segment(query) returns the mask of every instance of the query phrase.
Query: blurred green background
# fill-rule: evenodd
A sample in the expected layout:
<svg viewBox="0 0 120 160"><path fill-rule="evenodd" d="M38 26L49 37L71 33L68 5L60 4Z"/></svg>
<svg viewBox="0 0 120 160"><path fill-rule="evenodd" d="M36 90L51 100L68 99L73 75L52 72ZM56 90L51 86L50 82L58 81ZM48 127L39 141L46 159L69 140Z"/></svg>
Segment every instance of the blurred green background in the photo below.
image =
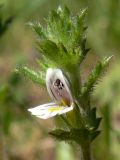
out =
<svg viewBox="0 0 120 160"><path fill-rule="evenodd" d="M27 112L27 108L33 107L51 100L50 99L46 90L46 89L35 85L27 79L24 78L14 73L16 66L20 64L27 64L33 67L37 67L36 60L39 55L35 47L35 41L36 37L27 24L30 21L39 21L43 24L45 24L45 19L52 8L55 9L60 5L67 5L74 14L78 13L80 9L88 7L87 24L88 22L88 36L87 45L92 48L81 69L82 77L83 81L84 81L95 64L98 59L106 56L113 55L112 61L106 72L95 87L95 91L93 95L93 106L98 107L98 115L102 115L103 119L100 128L102 130L101 134L93 143L92 147L94 158L95 160L99 160L103 159L108 160L120 160L120 0L90 0L92 1L84 0L45 0L0 0L0 76L0 150L0 160L68 160L78 160L79 158L78 147L71 147L64 143L59 143L53 140L48 134L49 130L54 127L54 123L53 119L43 120L33 117Z"/></svg>

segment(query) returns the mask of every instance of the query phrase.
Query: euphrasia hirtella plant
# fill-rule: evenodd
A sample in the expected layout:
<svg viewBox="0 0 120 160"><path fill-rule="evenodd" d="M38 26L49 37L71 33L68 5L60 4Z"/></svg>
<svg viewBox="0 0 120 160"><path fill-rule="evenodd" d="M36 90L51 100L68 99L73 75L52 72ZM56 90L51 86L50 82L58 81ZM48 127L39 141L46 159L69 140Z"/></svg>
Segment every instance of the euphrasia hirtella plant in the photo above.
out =
<svg viewBox="0 0 120 160"><path fill-rule="evenodd" d="M86 29L87 29L85 20L87 11L86 9L80 11L76 16L72 16L68 8L63 6L63 8L59 7L57 11L52 11L46 21L47 25L43 27L41 25L39 22L34 23L30 23L30 25L37 34L37 47L41 55L40 60L36 60L40 66L40 71L34 71L25 66L18 67L17 72L21 73L29 78L34 82L40 85L44 85L46 84L48 92L52 100L52 103L43 104L39 106L34 108L28 109L32 114L40 118L45 119L53 117L53 116L61 118L63 125L56 127L59 128L50 132L51 135L57 139L60 140L75 142L80 145L81 149L81 155L84 160L91 160L90 151L90 147L91 143L96 137L100 132L98 129L101 119L96 117L96 108L92 107L91 100L91 93L93 92L93 88L102 71L103 71L110 59L110 57L104 59L98 62L84 83L81 82L81 74L80 76L81 65L87 54L89 50L86 47Z"/></svg>

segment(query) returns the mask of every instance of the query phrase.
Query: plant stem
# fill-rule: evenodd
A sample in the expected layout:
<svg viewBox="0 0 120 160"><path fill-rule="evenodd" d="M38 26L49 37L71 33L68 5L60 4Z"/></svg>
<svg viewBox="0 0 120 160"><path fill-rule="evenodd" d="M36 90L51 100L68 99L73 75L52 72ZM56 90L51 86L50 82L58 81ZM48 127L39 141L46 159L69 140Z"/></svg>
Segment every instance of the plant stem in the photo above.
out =
<svg viewBox="0 0 120 160"><path fill-rule="evenodd" d="M82 145L81 146L81 154L80 152L81 156L80 160L92 160L91 157L91 153L90 142L88 140L88 142Z"/></svg>

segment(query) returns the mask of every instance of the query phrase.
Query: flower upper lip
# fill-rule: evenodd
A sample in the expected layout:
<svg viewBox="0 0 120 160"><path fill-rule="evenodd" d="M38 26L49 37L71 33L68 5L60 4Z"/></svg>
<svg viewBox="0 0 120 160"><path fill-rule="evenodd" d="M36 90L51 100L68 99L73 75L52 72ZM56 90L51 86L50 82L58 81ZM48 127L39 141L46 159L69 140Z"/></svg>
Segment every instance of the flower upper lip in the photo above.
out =
<svg viewBox="0 0 120 160"><path fill-rule="evenodd" d="M69 83L68 82L66 78L63 74L61 70L59 69L54 69L50 68L47 70L46 77L46 84L48 92L51 97L54 101L63 102L61 101L67 102L68 105L70 105L73 101L71 92L68 86ZM59 80L59 84L57 85L54 84Z"/></svg>

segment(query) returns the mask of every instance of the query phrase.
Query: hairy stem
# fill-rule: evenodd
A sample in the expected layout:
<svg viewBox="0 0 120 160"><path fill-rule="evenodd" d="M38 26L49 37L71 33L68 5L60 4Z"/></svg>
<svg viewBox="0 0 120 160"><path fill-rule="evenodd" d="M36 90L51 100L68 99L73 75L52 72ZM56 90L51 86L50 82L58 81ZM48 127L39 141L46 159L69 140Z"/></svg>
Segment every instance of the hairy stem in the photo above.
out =
<svg viewBox="0 0 120 160"><path fill-rule="evenodd" d="M92 160L91 157L91 153L90 142L88 140L88 142L82 145L81 146L81 150L80 157L81 155L80 160Z"/></svg>

